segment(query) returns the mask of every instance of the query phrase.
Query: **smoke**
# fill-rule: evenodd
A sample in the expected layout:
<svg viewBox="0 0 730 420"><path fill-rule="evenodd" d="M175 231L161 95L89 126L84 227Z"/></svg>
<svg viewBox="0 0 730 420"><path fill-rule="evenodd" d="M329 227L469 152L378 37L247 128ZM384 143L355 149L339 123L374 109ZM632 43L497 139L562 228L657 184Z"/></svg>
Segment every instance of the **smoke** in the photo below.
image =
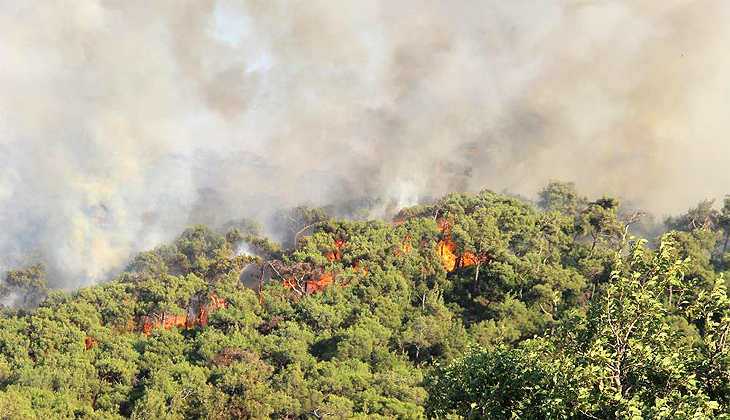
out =
<svg viewBox="0 0 730 420"><path fill-rule="evenodd" d="M235 250L234 251L236 256L247 255L253 255L255 254L251 249L245 242L242 242L237 245Z"/></svg>
<svg viewBox="0 0 730 420"><path fill-rule="evenodd" d="M0 223L0 262L36 251L48 261L51 285L70 288L102 280L121 267L134 252L162 243L191 223L217 224L242 215L263 219L280 207L304 202L318 205L366 196L381 198L398 207L452 190L506 189L530 197L552 177L575 181L583 193L615 193L660 214L679 211L704 198L726 194L722 171L730 151L726 113L730 100L730 64L724 50L730 39L730 5L722 0L602 1L313 1L54 1L0 3Z"/></svg>

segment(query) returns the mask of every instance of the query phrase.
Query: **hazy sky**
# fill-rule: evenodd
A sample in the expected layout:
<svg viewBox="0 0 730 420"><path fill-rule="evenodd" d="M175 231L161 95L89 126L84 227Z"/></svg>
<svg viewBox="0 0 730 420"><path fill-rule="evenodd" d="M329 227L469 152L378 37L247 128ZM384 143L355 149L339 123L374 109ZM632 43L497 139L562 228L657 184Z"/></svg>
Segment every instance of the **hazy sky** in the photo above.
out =
<svg viewBox="0 0 730 420"><path fill-rule="evenodd" d="M51 265L54 285L73 286L99 281L124 264L132 253L168 241L192 222L217 223L245 215L263 218L274 209L298 203L322 204L364 196L380 197L404 206L449 191L510 190L530 197L552 177L573 181L587 194L614 193L658 214L676 213L704 198L720 197L730 191L724 177L730 144L725 137L730 125L729 2L708 0L564 1L551 0L415 1L76 1L0 1L0 269L30 252L39 253Z"/></svg>

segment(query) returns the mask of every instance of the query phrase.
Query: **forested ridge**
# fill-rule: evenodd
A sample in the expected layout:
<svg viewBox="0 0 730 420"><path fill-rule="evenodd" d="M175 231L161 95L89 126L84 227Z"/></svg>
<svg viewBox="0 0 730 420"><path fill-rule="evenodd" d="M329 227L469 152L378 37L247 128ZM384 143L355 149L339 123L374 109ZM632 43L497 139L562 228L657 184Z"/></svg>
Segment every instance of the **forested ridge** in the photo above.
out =
<svg viewBox="0 0 730 420"><path fill-rule="evenodd" d="M461 419L608 419L631 418L695 419L730 418L730 302L723 274L730 269L730 198L719 207L706 200L681 215L665 219L661 236L637 239L651 230L643 213L623 208L615 197L584 198L571 183L552 181L533 203L489 191L476 195L450 194L430 204L402 209L391 222L332 219L325 209L298 207L280 213L289 234L280 245L267 239L255 222L240 219L215 229L197 225L184 231L173 243L137 254L115 280L70 292L48 290L43 263L5 272L0 294L18 303L0 313L0 419Z"/></svg>

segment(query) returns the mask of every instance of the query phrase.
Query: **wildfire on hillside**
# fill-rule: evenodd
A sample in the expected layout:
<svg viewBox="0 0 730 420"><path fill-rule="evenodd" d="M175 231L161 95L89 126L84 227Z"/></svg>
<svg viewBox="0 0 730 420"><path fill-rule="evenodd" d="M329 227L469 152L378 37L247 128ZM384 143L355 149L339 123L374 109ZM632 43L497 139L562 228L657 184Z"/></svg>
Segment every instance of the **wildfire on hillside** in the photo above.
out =
<svg viewBox="0 0 730 420"><path fill-rule="evenodd" d="M85 346L86 350L89 350L95 346L99 344L99 341L94 339L91 337L87 335L85 338Z"/></svg>
<svg viewBox="0 0 730 420"><path fill-rule="evenodd" d="M325 273L320 277L309 282L308 283L307 293L313 293L322 291L326 286L334 281L334 273Z"/></svg>
<svg viewBox="0 0 730 420"><path fill-rule="evenodd" d="M142 331L145 335L150 335L153 329L158 328L168 329L174 327L189 330L198 325L207 325L209 313L213 310L226 307L227 301L211 293L208 296L209 303L203 304L199 301L191 302L186 309L186 314L181 316L170 314L164 314L160 317L152 315L144 315L139 318L139 324Z"/></svg>
<svg viewBox="0 0 730 420"><path fill-rule="evenodd" d="M406 235L401 247L404 253L408 253L410 251L410 247L409 243L410 237L409 235Z"/></svg>
<svg viewBox="0 0 730 420"><path fill-rule="evenodd" d="M328 272L304 281L299 282L293 278L289 278L283 281L283 286L289 289L296 291L300 294L310 294L323 291L326 286L334 281L334 273Z"/></svg>
<svg viewBox="0 0 730 420"><path fill-rule="evenodd" d="M340 238L335 241L335 246L334 244L335 250L331 251L327 254L327 258L331 261L338 260L342 258L342 253L341 255L340 249L343 245L344 244L344 240Z"/></svg>
<svg viewBox="0 0 730 420"><path fill-rule="evenodd" d="M409 253L411 248L409 243L410 237L411 236L407 235L406 236L401 244L401 245L400 249L396 248L392 249L395 256L399 256L401 251L404 253Z"/></svg>
<svg viewBox="0 0 730 420"><path fill-rule="evenodd" d="M365 275L366 273L366 275L370 273L370 270L366 267L361 267L359 261L357 260L355 261L354 262L353 269L356 270L362 270Z"/></svg>
<svg viewBox="0 0 730 420"><path fill-rule="evenodd" d="M465 252L460 255L456 253L457 247L456 243L454 243L449 234L449 222L439 218L438 222L439 228L443 235L437 246L437 253L442 259L446 267L449 272L453 271L458 268L475 265L481 261L485 262L489 257L485 254L480 259L476 254L469 252Z"/></svg>
<svg viewBox="0 0 730 420"><path fill-rule="evenodd" d="M294 276L282 276L282 285L286 288L295 291L301 295L306 295L323 291L326 286L334 282L336 274L332 271L323 272L312 267L309 267L300 273L299 280ZM345 243L344 239L340 238L334 241L334 249L326 254L326 258L331 261L338 261L342 259L342 254L341 249ZM359 260L354 260L352 266L354 270L360 270L367 275L371 272L367 267L361 267Z"/></svg>

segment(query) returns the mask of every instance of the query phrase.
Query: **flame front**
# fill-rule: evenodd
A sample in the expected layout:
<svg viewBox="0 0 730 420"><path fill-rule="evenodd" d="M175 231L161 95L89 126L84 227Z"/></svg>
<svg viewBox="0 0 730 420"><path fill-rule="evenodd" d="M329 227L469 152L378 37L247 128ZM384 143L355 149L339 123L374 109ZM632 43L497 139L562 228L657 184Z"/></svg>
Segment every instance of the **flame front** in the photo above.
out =
<svg viewBox="0 0 730 420"><path fill-rule="evenodd" d="M301 293L311 294L313 293L322 291L326 286L334 281L334 273L326 273L321 276L317 278L311 280L305 281L303 285L298 290L298 285L295 279L288 279L283 281L283 286L289 289L293 290L297 290ZM302 288L303 286L303 290L299 290Z"/></svg>
<svg viewBox="0 0 730 420"><path fill-rule="evenodd" d="M446 267L449 272L453 271L457 265L458 256L454 253L456 246L448 236L443 239L439 241L437 251L438 255L442 258Z"/></svg>
<svg viewBox="0 0 730 420"><path fill-rule="evenodd" d="M325 273L318 279L308 282L308 293L313 293L318 292L323 290L326 286L334 281L334 275L331 273Z"/></svg>
<svg viewBox="0 0 730 420"><path fill-rule="evenodd" d="M437 248L437 253L442 259L448 271L450 272L458 268L475 265L488 259L486 254L480 258L475 254L471 252L465 252L459 256L456 252L457 247L449 235L449 222L442 219L438 219L438 225L443 234L442 238L439 242Z"/></svg>
<svg viewBox="0 0 730 420"><path fill-rule="evenodd" d="M154 328L158 328L169 329L175 327L188 330L197 325L207 325L208 317L209 313L213 310L226 307L227 303L225 299L221 298L212 293L208 295L210 302L206 304L196 303L191 303L188 307L185 315L180 316L167 314L159 321L155 320L153 316L145 315L140 317L140 328L145 335L150 335Z"/></svg>
<svg viewBox="0 0 730 420"><path fill-rule="evenodd" d="M335 247L335 251L332 251L327 254L327 258L331 261L338 260L342 258L342 253L341 255L340 249L343 245L344 244L344 240L340 238L336 240L334 247Z"/></svg>
<svg viewBox="0 0 730 420"><path fill-rule="evenodd" d="M282 281L282 285L286 288L297 291L301 294L310 294L323 291L326 286L334 282L335 276L334 272L327 272L316 276L312 274L308 275L309 280L301 280L302 284L293 278L289 278ZM331 261L338 261L342 259L341 247L346 243L341 237L334 241L334 250L327 253L326 258ZM371 272L367 267L361 267L358 260L354 260L352 266L354 270L360 270L367 275ZM404 250L408 245L404 243Z"/></svg>

